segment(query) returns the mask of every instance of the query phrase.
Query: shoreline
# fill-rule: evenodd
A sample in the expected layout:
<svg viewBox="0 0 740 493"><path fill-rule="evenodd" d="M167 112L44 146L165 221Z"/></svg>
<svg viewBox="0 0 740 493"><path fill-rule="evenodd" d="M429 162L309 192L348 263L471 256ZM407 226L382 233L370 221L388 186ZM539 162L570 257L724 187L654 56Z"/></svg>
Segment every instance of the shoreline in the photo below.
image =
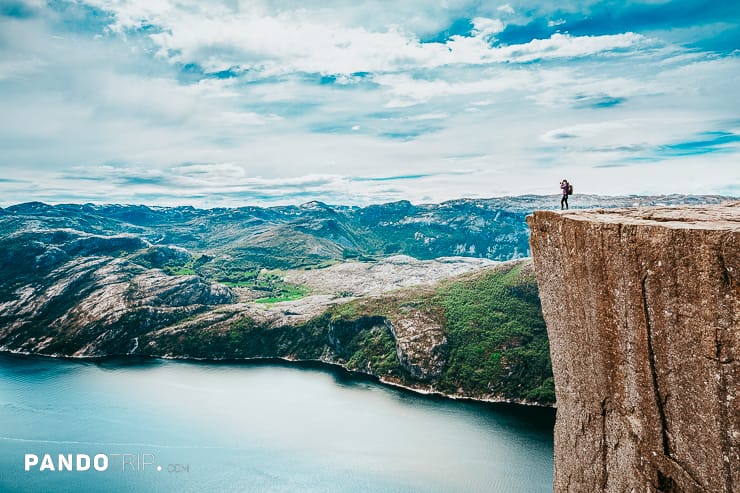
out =
<svg viewBox="0 0 740 493"><path fill-rule="evenodd" d="M370 380L380 385L423 397L483 405L502 405L519 406L531 409L557 409L557 405L546 405L522 400L501 398L479 398L466 396L458 394L448 394L438 391L414 387L386 379L375 374L349 369L340 363L317 359L295 359L287 357L220 358L198 358L194 357L161 355L157 356L150 356L126 354L98 356L75 356L56 354L41 354L4 348L0 348L0 355L22 358L34 358L51 359L72 361L80 363L97 363L116 360L130 362L138 362L162 360L167 361L178 361L188 363L213 364L233 364L256 365L283 364L290 367L310 367L341 372L345 375L355 379Z"/></svg>

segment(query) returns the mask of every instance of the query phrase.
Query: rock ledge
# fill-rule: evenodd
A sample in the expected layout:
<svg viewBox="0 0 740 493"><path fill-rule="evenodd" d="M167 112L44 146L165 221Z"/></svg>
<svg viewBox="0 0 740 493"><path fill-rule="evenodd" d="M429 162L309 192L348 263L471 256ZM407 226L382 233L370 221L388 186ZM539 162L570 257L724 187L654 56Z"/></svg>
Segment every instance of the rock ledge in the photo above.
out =
<svg viewBox="0 0 740 493"><path fill-rule="evenodd" d="M656 492L731 492L740 490L740 286L740 202L711 206L646 208L556 212L538 211L529 217L533 258L550 342L558 409L555 431L555 491Z"/></svg>

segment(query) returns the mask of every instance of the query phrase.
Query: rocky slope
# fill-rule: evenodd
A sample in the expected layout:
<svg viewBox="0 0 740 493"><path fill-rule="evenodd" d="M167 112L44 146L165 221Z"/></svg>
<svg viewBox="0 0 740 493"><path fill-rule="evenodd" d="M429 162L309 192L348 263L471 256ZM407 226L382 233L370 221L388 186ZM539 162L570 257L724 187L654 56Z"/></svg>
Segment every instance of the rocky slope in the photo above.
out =
<svg viewBox="0 0 740 493"><path fill-rule="evenodd" d="M588 491L732 492L740 490L740 209L740 202L719 206L602 210L578 212L536 212L528 220L532 231L531 245L550 342L558 406L555 434L555 492Z"/></svg>
<svg viewBox="0 0 740 493"><path fill-rule="evenodd" d="M317 292L330 293L342 293L346 296L359 296L376 294L405 287L433 284L443 279L479 269L496 265L498 263L485 259L458 257L442 257L431 260L420 260L404 255L394 255L377 262L343 262L324 269L308 270L289 270L282 273L285 281L306 286Z"/></svg>
<svg viewBox="0 0 740 493"><path fill-rule="evenodd" d="M211 305L233 302L237 298L229 289L196 276L169 276L158 269L147 269L122 257L148 247L141 239L131 236L115 236L105 237L60 230L55 232L19 233L0 239L0 334L0 348L21 352L75 356L93 356L103 354L123 354L130 350L133 338L156 327L172 323L205 310Z"/></svg>

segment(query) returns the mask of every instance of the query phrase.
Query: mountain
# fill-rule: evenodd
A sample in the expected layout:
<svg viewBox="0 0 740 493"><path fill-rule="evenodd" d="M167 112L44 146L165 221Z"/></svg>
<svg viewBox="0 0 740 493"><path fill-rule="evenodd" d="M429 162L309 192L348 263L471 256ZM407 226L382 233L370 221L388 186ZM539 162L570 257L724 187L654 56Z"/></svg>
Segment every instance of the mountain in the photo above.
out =
<svg viewBox="0 0 740 493"><path fill-rule="evenodd" d="M190 207L150 207L139 205L119 205L67 204L52 206L37 202L16 205L0 210L0 235L5 236L25 231L71 230L92 235L110 236L128 234L151 244L182 247L197 256L197 265L186 266L179 258L169 259L167 265L173 268L189 268L211 279L235 282L242 280L240 271L264 268L289 268L320 265L324 262L350 258L375 259L395 254L405 254L422 260L448 256L464 256L503 260L529 256L528 231L524 217L536 209L556 208L559 200L553 196L523 196L491 199L464 199L435 204L414 205L406 201L363 207L330 206L316 201L298 206L222 208L204 210ZM571 200L576 207L614 207L703 203L721 203L725 198L717 196L598 197L577 195Z"/></svg>
<svg viewBox="0 0 740 493"><path fill-rule="evenodd" d="M420 390L470 398L552 404L554 395L546 338L534 276L527 261L513 261L529 254L525 217L532 209L558 204L556 197L524 197L457 201L417 206L405 201L359 208L312 203L288 207L219 209L174 208L127 205L48 205L34 201L0 210L0 350L54 356L97 357L125 355L215 359L274 357L319 360L377 376L383 381ZM678 196L613 198L577 196L581 205L610 207L638 204L718 203L723 198Z"/></svg>

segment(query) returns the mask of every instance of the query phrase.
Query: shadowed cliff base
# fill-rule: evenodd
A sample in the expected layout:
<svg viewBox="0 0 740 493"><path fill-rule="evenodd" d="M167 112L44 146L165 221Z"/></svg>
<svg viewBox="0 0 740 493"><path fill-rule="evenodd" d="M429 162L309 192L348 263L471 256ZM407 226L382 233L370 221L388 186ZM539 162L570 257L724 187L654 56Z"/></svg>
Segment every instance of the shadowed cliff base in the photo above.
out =
<svg viewBox="0 0 740 493"><path fill-rule="evenodd" d="M738 398L740 333L740 202L712 206L643 208L560 212L537 211L529 218L532 252L550 344L558 407L555 434L555 491L590 491L731 492L740 490L740 410Z"/></svg>

